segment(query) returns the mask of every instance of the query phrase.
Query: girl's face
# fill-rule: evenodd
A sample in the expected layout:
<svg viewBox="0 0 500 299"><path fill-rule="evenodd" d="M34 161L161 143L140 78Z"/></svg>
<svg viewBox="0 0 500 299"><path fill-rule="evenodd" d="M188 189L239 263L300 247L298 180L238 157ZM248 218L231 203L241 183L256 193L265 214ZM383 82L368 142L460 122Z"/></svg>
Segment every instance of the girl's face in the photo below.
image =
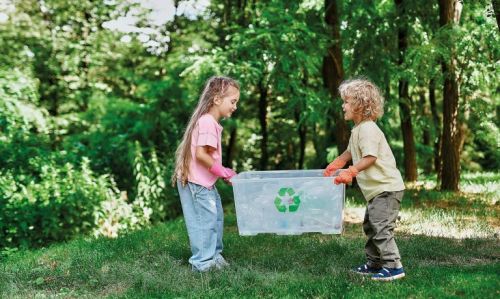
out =
<svg viewBox="0 0 500 299"><path fill-rule="evenodd" d="M344 99L342 99L343 101L342 107L344 114L344 119L346 120L350 120L354 121L355 124L358 124L360 121L361 123L362 118L361 114L357 113L354 112L354 108L352 104L352 100L351 100L348 98Z"/></svg>
<svg viewBox="0 0 500 299"><path fill-rule="evenodd" d="M222 97L215 100L215 103L220 117L227 118L231 117L231 116L237 109L237 104L239 100L240 95L240 91L236 88L232 86L229 86L226 92Z"/></svg>

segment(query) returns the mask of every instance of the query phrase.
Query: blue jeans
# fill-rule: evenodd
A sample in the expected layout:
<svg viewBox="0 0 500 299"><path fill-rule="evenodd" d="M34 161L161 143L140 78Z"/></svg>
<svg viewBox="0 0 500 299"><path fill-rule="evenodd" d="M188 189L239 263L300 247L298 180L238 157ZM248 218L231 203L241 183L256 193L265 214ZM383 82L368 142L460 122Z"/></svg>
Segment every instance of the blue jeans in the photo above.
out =
<svg viewBox="0 0 500 299"><path fill-rule="evenodd" d="M193 270L203 272L208 270L213 267L223 266L226 262L221 254L223 247L222 239L223 233L223 212L220 195L215 187L209 189L203 186L189 182L184 187L178 180L177 184L190 243L192 254L189 260Z"/></svg>

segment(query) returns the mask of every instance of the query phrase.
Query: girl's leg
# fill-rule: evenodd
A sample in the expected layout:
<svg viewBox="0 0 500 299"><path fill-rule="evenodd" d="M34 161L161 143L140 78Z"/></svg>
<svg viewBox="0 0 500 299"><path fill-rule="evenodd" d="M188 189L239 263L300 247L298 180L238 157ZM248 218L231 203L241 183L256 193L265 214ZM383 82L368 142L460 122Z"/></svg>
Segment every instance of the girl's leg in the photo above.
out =
<svg viewBox="0 0 500 299"><path fill-rule="evenodd" d="M217 218L217 239L216 252L216 256L220 255L222 253L223 247L223 234L224 218L224 214L221 202L221 198L217 190L216 191L216 198Z"/></svg>
<svg viewBox="0 0 500 299"><path fill-rule="evenodd" d="M216 266L219 268L225 267L229 265L222 255L223 247L223 234L224 218L224 214L223 210L220 196L217 190L217 199L216 203L217 209L217 241L215 259Z"/></svg>
<svg viewBox="0 0 500 299"><path fill-rule="evenodd" d="M216 192L214 188L210 190L197 184L189 183L184 187L178 182L178 188L191 247L192 255L189 261L195 271L206 271L215 265L214 256L215 258L215 250L217 242L217 223Z"/></svg>

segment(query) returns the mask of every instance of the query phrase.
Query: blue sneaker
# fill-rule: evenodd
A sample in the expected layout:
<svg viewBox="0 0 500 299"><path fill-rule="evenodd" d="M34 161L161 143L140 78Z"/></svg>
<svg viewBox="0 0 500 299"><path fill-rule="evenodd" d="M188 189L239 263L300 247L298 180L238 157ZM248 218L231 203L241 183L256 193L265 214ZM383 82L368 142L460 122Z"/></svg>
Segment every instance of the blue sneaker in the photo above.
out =
<svg viewBox="0 0 500 299"><path fill-rule="evenodd" d="M403 267L399 268L389 268L383 267L379 272L371 277L372 280L381 281L390 281L400 279L404 277L405 277L405 273Z"/></svg>
<svg viewBox="0 0 500 299"><path fill-rule="evenodd" d="M356 268L352 269L352 272L363 275L370 275L378 273L382 269L380 268L372 267L367 264L365 264Z"/></svg>

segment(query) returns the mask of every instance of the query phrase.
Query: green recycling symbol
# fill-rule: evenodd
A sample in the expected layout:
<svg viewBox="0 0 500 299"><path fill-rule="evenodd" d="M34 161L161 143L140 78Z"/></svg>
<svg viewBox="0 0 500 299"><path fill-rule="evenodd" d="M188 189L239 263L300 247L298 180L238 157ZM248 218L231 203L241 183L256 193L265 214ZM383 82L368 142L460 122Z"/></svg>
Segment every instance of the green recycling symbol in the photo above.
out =
<svg viewBox="0 0 500 299"><path fill-rule="evenodd" d="M297 195L293 189L293 188L282 187L278 192L278 196L275 198L274 203L278 211L284 213L287 211L287 207L289 212L295 212L298 210L300 203L300 197L298 193Z"/></svg>

